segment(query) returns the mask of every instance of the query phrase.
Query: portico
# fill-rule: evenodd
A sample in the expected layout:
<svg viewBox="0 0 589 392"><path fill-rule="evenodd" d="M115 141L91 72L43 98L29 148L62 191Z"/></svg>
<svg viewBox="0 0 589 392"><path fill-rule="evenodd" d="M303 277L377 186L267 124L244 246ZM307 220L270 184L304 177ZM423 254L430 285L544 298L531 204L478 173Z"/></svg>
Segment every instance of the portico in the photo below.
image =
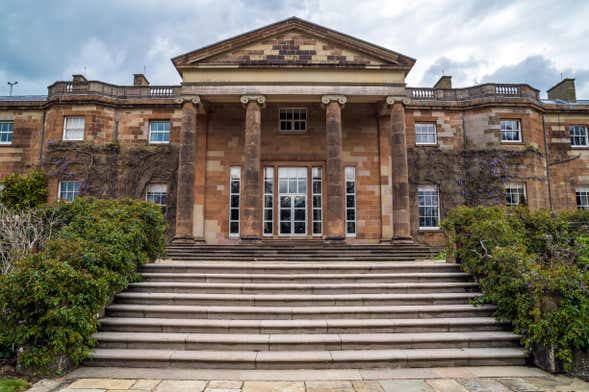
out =
<svg viewBox="0 0 589 392"><path fill-rule="evenodd" d="M221 243L239 240L243 242L290 238L316 240L374 242L411 239L407 153L404 111L406 100L404 77L414 63L413 59L296 18L292 18L174 58L173 62L183 78L181 103L183 116L180 145L176 226L176 241L191 240Z"/></svg>

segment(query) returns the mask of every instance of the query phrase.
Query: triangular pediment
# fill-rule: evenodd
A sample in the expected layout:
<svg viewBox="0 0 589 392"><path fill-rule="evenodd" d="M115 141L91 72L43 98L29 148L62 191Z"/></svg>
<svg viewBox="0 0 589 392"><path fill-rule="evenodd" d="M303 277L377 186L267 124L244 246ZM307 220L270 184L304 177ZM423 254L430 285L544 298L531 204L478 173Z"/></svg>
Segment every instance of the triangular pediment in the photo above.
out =
<svg viewBox="0 0 589 392"><path fill-rule="evenodd" d="M297 18L291 18L284 21L267 26L177 57L172 60L177 68L217 65L263 67L267 66L276 67L303 66L368 67L398 68L409 70L416 61L408 57L352 37Z"/></svg>

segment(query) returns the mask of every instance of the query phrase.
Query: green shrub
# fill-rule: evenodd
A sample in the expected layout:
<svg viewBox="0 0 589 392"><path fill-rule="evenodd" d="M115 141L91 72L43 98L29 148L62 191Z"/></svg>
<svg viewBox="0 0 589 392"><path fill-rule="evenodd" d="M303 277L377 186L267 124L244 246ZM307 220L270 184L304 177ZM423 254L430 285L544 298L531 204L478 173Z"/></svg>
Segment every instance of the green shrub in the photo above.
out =
<svg viewBox="0 0 589 392"><path fill-rule="evenodd" d="M523 335L523 343L529 348L538 345L555 348L557 357L567 363L571 363L573 350L587 350L589 346L589 212L583 211L554 214L547 211L531 212L525 208L481 207L471 208L461 207L451 211L442 225L448 241L448 251L453 253L464 269L475 276L484 295L478 302L490 302L497 305L496 317L503 320L510 320L516 332Z"/></svg>
<svg viewBox="0 0 589 392"><path fill-rule="evenodd" d="M116 293L127 287L128 283L136 279L137 266L161 256L164 246L164 233L165 227L162 214L158 207L146 202L133 200L103 200L79 198L68 204L59 204L54 207L65 223L54 239L47 242L44 251L19 261L12 272L0 278L0 316L6 321L0 335L11 344L13 350L19 350L18 361L21 366L43 373L55 371L55 361L65 359L74 366L80 364L87 356L94 343L92 336L98 326L98 318Z"/></svg>
<svg viewBox="0 0 589 392"><path fill-rule="evenodd" d="M44 173L37 171L24 175L13 173L5 178L0 182L4 187L0 195L0 203L8 208L17 209L25 209L37 207L47 202L48 194L47 182Z"/></svg>

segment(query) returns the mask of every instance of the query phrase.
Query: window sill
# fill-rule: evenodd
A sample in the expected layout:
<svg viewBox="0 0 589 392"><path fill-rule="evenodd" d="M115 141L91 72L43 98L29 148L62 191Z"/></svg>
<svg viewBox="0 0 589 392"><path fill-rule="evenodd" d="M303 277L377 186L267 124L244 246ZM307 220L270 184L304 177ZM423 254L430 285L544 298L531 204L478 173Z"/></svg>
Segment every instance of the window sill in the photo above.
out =
<svg viewBox="0 0 589 392"><path fill-rule="evenodd" d="M421 232L437 232L441 231L441 228L439 227L420 227L418 231Z"/></svg>
<svg viewBox="0 0 589 392"><path fill-rule="evenodd" d="M9 147L13 145L12 142L6 143L8 142L0 142L0 147Z"/></svg>
<svg viewBox="0 0 589 392"><path fill-rule="evenodd" d="M523 141L507 141L501 140L501 144L514 145L522 145L524 144Z"/></svg>
<svg viewBox="0 0 589 392"><path fill-rule="evenodd" d="M171 143L169 142L150 142L147 144L152 145L167 145Z"/></svg>
<svg viewBox="0 0 589 392"><path fill-rule="evenodd" d="M437 143L417 143L414 145L421 147L439 147L439 144Z"/></svg>
<svg viewBox="0 0 589 392"><path fill-rule="evenodd" d="M63 142L82 142L85 140L83 139L62 139Z"/></svg>
<svg viewBox="0 0 589 392"><path fill-rule="evenodd" d="M584 150L589 150L589 145L583 146L575 146L571 145L571 149Z"/></svg>

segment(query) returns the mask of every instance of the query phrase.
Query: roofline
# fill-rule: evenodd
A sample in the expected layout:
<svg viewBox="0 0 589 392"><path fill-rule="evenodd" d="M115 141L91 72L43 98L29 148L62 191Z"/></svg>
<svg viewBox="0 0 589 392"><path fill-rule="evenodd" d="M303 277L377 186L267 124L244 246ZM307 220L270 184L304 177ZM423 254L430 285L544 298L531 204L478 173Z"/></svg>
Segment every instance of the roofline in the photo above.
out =
<svg viewBox="0 0 589 392"><path fill-rule="evenodd" d="M345 33L340 32L306 20L294 16L289 18L285 19L251 30L202 47L171 58L171 61L179 72L177 62L179 59L187 57L191 54L195 53L216 47L245 36L252 35L261 31L268 30L275 26L291 22L305 24L325 31L330 34L338 35L343 38L355 41L360 44L365 45L386 52L386 53L406 59L410 64L403 67L411 68L415 64L416 59L375 44L362 39L357 38ZM386 60L385 58L381 57L381 59ZM375 57L379 57L377 54Z"/></svg>
<svg viewBox="0 0 589 392"><path fill-rule="evenodd" d="M553 90L559 86L563 83L567 81L575 81L575 78L564 78L556 84L547 90L547 92L549 92Z"/></svg>

